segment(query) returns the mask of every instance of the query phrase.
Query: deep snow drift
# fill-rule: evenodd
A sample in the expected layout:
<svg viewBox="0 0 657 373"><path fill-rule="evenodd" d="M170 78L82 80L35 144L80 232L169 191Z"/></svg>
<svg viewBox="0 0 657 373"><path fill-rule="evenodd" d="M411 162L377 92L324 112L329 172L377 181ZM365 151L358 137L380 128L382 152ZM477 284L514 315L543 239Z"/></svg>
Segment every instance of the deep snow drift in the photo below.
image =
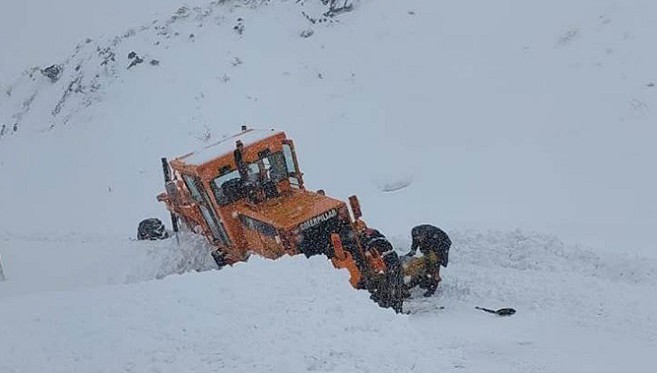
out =
<svg viewBox="0 0 657 373"><path fill-rule="evenodd" d="M334 270L325 258L287 257L275 262L257 258L221 271L191 272L148 282L139 281L192 270L211 269L207 248L191 236L182 236L183 257L173 238L162 242L111 242L116 258L104 257L106 243L72 237L30 245L17 237L7 243L19 249L7 255L8 280L0 285L0 335L13 337L0 339L0 372L136 371L189 372L224 371L312 371L369 372L429 371L515 372L540 371L615 372L621 370L649 373L656 362L653 351L657 343L657 301L653 295L657 287L657 263L647 260L604 256L563 244L554 238L519 233L464 233L454 234L453 258L437 296L427 299L418 296L406 303L407 317L376 306L364 291L354 291L348 283L348 273ZM83 257L72 263L48 256L50 267L38 261L45 249L63 249L79 254L92 248L101 258ZM514 306L519 312L510 318L500 318L473 310L474 305L493 307ZM404 250L409 243L401 239L394 242Z"/></svg>
<svg viewBox="0 0 657 373"><path fill-rule="evenodd" d="M132 371L189 372L224 371L235 372L272 371L280 372L318 371L352 371L361 366L373 371L409 370L414 367L425 372L436 365L433 361L422 359L422 336L410 327L409 319L397 317L393 312L375 312L365 292L353 292L348 283L348 274L334 271L323 258L304 259L287 257L275 263L257 258L226 271L169 277L161 281L67 293L53 293L36 296L5 299L0 314L2 336L22 336L0 339L0 371L5 372L128 372ZM448 366L445 360L438 365Z"/></svg>
<svg viewBox="0 0 657 373"><path fill-rule="evenodd" d="M154 18L137 18L138 11L115 22L125 28L107 35L79 35L78 44L14 78L0 81L0 253L7 280L0 284L0 372L83 371L295 371L650 372L657 362L653 352L657 347L657 265L654 258L656 217L654 159L657 54L648 48L657 30L655 1L559 1L537 4L519 0L446 2L377 0L356 2L355 10L333 18L321 18L328 8L319 1L236 1L190 2ZM255 259L226 270L216 271L202 239L183 235L181 243L132 241L138 220L152 215L167 220L166 210L154 200L163 187L159 157L179 155L234 132L244 123L283 129L295 140L308 185L343 199L354 192L360 196L367 221L390 236L400 252L407 250L411 226L431 222L447 229L455 241L439 295L407 301L408 315L398 316L373 304L323 259L286 258L276 263ZM78 0L59 2L62 23L73 29ZM473 310L475 306L518 308L512 318L499 318ZM514 227L557 233L559 237L528 233ZM151 2L139 9L150 16Z"/></svg>

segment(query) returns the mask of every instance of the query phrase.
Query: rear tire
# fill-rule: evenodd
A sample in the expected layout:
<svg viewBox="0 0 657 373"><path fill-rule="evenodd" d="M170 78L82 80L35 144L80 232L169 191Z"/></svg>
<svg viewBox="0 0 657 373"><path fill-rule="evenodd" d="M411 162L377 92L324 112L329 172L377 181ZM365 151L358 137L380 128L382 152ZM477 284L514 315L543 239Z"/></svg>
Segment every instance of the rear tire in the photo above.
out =
<svg viewBox="0 0 657 373"><path fill-rule="evenodd" d="M407 291L404 285L403 278L403 272L400 260L395 255L394 259L390 257L386 263L387 267L385 274L379 274L368 282L368 289L371 294L371 299L376 302L379 306L386 308L391 308L398 313L402 313L403 303Z"/></svg>
<svg viewBox="0 0 657 373"><path fill-rule="evenodd" d="M138 240L161 240L169 238L169 234L166 229L162 221L156 218L148 218L140 222L138 227L137 236Z"/></svg>

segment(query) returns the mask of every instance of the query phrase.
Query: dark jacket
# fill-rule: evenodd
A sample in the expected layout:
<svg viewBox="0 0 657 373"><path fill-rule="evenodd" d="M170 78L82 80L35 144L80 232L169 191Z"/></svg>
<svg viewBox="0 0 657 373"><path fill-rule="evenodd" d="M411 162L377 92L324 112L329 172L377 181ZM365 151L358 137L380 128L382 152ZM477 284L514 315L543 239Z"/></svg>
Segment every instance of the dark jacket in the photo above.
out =
<svg viewBox="0 0 657 373"><path fill-rule="evenodd" d="M448 257L451 241L448 236L444 231L437 227L428 224L426 225L420 225L413 228L411 233L412 235L412 244L410 252L407 255L411 256L415 254L418 249L425 255L430 252L434 252L440 256L442 266L446 267L448 263Z"/></svg>

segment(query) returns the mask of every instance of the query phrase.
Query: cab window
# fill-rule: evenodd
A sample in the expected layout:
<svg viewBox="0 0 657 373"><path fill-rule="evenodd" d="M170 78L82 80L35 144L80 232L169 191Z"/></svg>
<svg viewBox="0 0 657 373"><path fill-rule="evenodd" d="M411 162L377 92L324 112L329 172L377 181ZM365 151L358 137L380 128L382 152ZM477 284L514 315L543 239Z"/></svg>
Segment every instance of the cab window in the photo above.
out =
<svg viewBox="0 0 657 373"><path fill-rule="evenodd" d="M232 191L241 187L240 181L241 182L239 173L236 169L223 174L213 180L211 184L217 203L221 205L225 205L235 201L234 193Z"/></svg>
<svg viewBox="0 0 657 373"><path fill-rule="evenodd" d="M289 177L289 170L285 155L281 152L262 154L261 158L255 162L246 165L246 182L258 185L273 181L277 183ZM244 181L242 181L238 170L232 170L228 169L223 171L220 175L211 182L211 186L218 204L223 206L235 202L240 199L245 197L244 192Z"/></svg>
<svg viewBox="0 0 657 373"><path fill-rule="evenodd" d="M203 198L201 193L196 182L195 178L189 175L183 175L183 178L186 185L193 199L198 202L203 202Z"/></svg>
<svg viewBox="0 0 657 373"><path fill-rule="evenodd" d="M284 163L285 161L287 171L286 172L286 177L288 177L291 187L296 188L300 188L299 173L295 166L293 154L291 146L288 144L284 144L283 147Z"/></svg>
<svg viewBox="0 0 657 373"><path fill-rule="evenodd" d="M193 176L187 175L183 175L183 179L188 188L192 197L197 203L205 221L213 235L214 239L218 240L225 245L230 245L230 240L227 235L222 221L216 217L214 213L210 208L211 205L205 192L199 180Z"/></svg>
<svg viewBox="0 0 657 373"><path fill-rule="evenodd" d="M295 175L297 172L294 161L292 150L290 145L288 144L284 144L283 147L284 161L286 165L288 171L290 174L294 173Z"/></svg>
<svg viewBox="0 0 657 373"><path fill-rule="evenodd" d="M276 182L282 181L288 177L290 170L293 170L294 168L290 169L287 164L284 156L282 152L278 152L270 155L269 160L271 163L270 177Z"/></svg>

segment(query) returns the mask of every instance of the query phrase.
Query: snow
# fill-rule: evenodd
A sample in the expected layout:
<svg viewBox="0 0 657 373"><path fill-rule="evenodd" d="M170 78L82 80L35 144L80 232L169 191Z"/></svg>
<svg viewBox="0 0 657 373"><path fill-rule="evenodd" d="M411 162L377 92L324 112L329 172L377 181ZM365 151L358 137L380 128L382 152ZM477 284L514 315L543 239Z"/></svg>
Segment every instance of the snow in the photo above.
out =
<svg viewBox="0 0 657 373"><path fill-rule="evenodd" d="M371 302L363 292L353 292L348 283L348 275L333 270L327 260L317 257L310 260L287 257L275 263L255 258L228 271L215 271L166 278L161 281L67 293L52 293L34 297L22 297L6 300L0 312L0 319L13 321L0 326L3 335L24 335L18 340L3 338L0 342L0 370L4 372L137 371L229 371L233 372L330 370L353 371L360 365L376 370L385 370L391 367L429 369L433 364L415 362L423 355L422 349L393 351L398 344L419 347L420 334L409 330L409 318L395 316L394 312L372 312ZM23 360L25 355L33 355L33 359Z"/></svg>
<svg viewBox="0 0 657 373"><path fill-rule="evenodd" d="M657 224L655 161L657 55L653 49L655 1L559 0L543 3L515 0L454 2L362 0L353 11L324 22L311 23L327 10L319 1L186 1L94 2L64 0L57 3L9 0L0 14L0 45L6 58L0 61L0 215L0 252L5 279L0 286L0 372L140 371L293 371L652 372L657 344L657 245L653 232ZM235 134L243 123L279 128L294 140L306 185L342 199L358 193L368 223L388 235L401 253L408 249L410 227L423 222L443 227L455 242L438 295L425 300L418 293L406 304L407 316L379 308L348 285L347 276L321 259L287 258L273 262L257 259L217 272L202 238L184 235L177 241L134 242L138 221L149 216L168 221L167 211L154 198L163 188L159 158L184 154ZM515 307L518 314L504 319L473 309ZM57 82L53 83L38 70L56 63L65 69ZM132 50L145 61L128 69Z"/></svg>
<svg viewBox="0 0 657 373"><path fill-rule="evenodd" d="M657 284L657 261L599 254L564 244L554 237L516 232L454 232L450 266L443 271L444 280L437 296L426 300L418 295L404 306L411 315L398 315L375 306L364 292L351 289L346 271L335 271L325 258L284 257L276 262L253 257L249 261L221 271L212 268L206 247L193 236L182 235L180 249L173 239L157 242L99 241L83 237L61 237L30 245L18 236L7 242L21 250L8 250L8 279L0 288L0 334L19 337L0 339L0 372L134 371L374 371L381 372L414 371L570 371L611 372L624 369L635 372L650 372L656 361L652 352L657 344L657 301L653 295ZM111 245L115 257L82 257L77 261L67 261L53 253L69 257L64 248L79 254L93 247L99 255L111 252L102 245ZM474 310L475 305L497 308L513 306L519 313L506 319ZM408 238L393 237L394 244L403 251L408 249ZM52 251L41 267L38 255Z"/></svg>
<svg viewBox="0 0 657 373"><path fill-rule="evenodd" d="M656 247L651 227L657 226L657 205L653 196L657 181L650 169L654 158L656 89L647 86L654 78L655 54L648 48L654 29L649 16L654 2L638 0L620 5L607 1L585 1L574 6L564 1L530 5L514 0L501 7L488 2L448 4L411 1L402 5L386 0L360 2L356 10L328 24L311 24L300 11L316 16L312 2L274 2L256 9L225 4L198 9L191 6L173 21L171 10L158 17L155 26L148 17L108 36L90 35L91 43L72 39L67 55L40 65L68 61L62 78L54 85L38 73L9 80L12 96L0 98L0 122L11 128L17 116L21 118L17 134L50 155L42 160L29 154L8 162L12 154L20 154L26 140L11 140L12 130L2 138L2 173L37 183L34 168L46 169L55 164L69 164L71 171L53 170L60 178L80 185L86 205L72 212L53 231L99 230L76 224L102 205L102 231L109 229L116 235L132 229L135 220L163 212L150 198L161 189L158 159L183 154L237 132L241 123L270 126L283 130L296 141L308 185L340 197L358 193L371 223L387 233L408 232L413 224L432 221L448 229L522 229L545 232L610 251L631 250L655 257ZM39 210L41 206L51 206L38 217L19 216L5 223L10 231L25 230L25 222L35 218L38 226L52 226L53 215L73 203L64 186L34 187L35 198L25 202L9 197L0 202L10 211ZM396 168L413 176L413 186L397 193L380 195L378 179L394 178ZM82 64L81 93L68 93L56 116L52 114L77 76L76 65ZM99 155L71 161L80 138ZM103 65L98 50L112 49L116 63ZM135 51L146 62L128 70L130 51ZM3 196L13 195L16 187L3 185ZM307 39L298 35L309 28L316 32ZM243 35L233 30L243 18ZM76 40L82 49L73 56ZM471 15L475 3L480 11ZM161 62L151 67L151 58Z"/></svg>

